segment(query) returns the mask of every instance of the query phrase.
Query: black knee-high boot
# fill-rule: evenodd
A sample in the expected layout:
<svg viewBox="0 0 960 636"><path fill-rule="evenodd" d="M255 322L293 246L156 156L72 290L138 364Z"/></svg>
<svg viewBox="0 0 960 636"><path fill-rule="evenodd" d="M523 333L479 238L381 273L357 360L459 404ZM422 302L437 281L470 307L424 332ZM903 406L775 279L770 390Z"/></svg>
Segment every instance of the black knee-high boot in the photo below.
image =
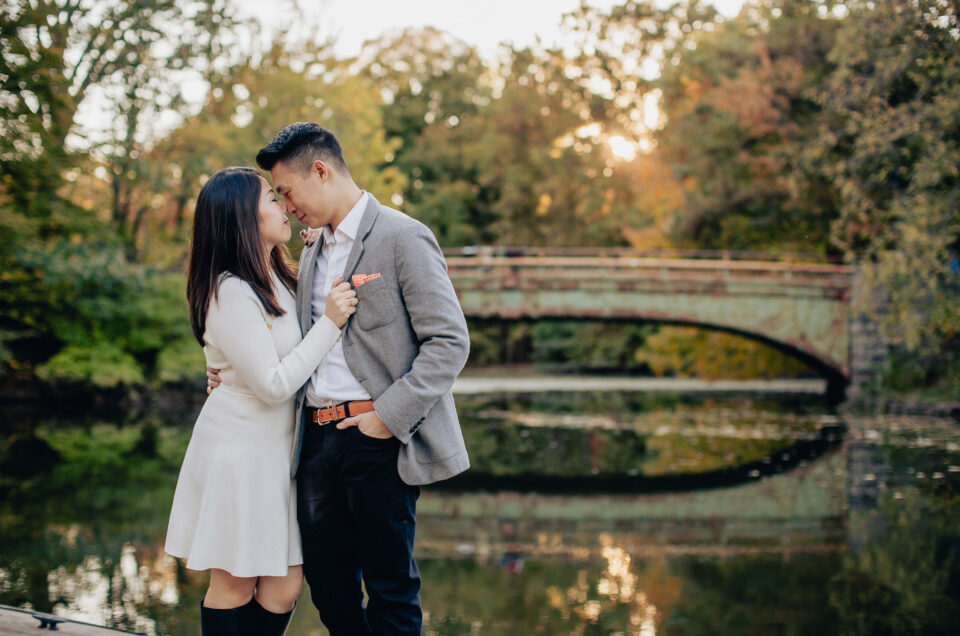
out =
<svg viewBox="0 0 960 636"><path fill-rule="evenodd" d="M202 636L251 636L260 634L255 625L254 606L259 607L255 600L251 599L248 603L242 606L228 609L220 609L208 608L201 603L201 622Z"/></svg>
<svg viewBox="0 0 960 636"><path fill-rule="evenodd" d="M256 632L258 636L283 636L290 621L294 610L285 613L279 614L271 612L262 607L254 598L252 602L253 606L251 613L253 616L253 623L256 627Z"/></svg>

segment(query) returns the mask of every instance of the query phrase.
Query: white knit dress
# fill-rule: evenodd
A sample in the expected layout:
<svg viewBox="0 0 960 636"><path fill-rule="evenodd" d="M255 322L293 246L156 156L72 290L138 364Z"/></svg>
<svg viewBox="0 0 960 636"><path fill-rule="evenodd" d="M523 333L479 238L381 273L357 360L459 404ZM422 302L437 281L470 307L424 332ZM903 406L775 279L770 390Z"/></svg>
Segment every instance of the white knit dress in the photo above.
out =
<svg viewBox="0 0 960 636"><path fill-rule="evenodd" d="M220 369L222 384L209 395L195 424L176 487L165 544L166 553L187 560L186 568L197 570L219 568L239 577L286 575L288 566L303 563L296 517L295 484L289 477L293 440L294 394L308 379L319 362L340 336L340 331L326 315L302 338L293 295L273 276L276 298L286 313L278 318L267 313L249 285L234 277L221 277L218 300L211 300L206 322L204 354L208 365Z"/></svg>

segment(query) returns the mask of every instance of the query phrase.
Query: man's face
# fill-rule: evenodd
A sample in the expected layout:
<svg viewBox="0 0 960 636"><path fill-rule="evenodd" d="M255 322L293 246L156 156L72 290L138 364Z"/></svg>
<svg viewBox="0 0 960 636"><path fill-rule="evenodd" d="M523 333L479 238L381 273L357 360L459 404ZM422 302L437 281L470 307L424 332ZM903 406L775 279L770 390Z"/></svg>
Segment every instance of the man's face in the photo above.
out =
<svg viewBox="0 0 960 636"><path fill-rule="evenodd" d="M322 162L316 161L307 173L279 161L270 171L275 190L283 199L287 211L309 227L317 228L330 224L334 208L329 204L330 174Z"/></svg>

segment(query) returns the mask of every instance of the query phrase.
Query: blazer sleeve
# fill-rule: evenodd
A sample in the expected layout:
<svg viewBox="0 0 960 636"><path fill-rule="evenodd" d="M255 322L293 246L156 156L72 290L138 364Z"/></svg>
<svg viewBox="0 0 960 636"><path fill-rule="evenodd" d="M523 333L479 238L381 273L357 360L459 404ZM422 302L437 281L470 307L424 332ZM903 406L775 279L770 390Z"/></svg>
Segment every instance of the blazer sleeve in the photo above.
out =
<svg viewBox="0 0 960 636"><path fill-rule="evenodd" d="M374 402L375 411L401 443L407 443L416 430L416 425L442 396L450 391L469 355L469 336L465 319L453 286L447 274L446 262L432 231L418 221L411 230L397 234L395 259L401 295L419 344L419 350L408 372L394 382Z"/></svg>
<svg viewBox="0 0 960 636"><path fill-rule="evenodd" d="M218 299L211 301L206 323L207 337L224 355L240 379L257 397L270 404L278 404L291 397L309 378L323 357L340 337L341 331L327 316L323 316L308 332L297 346L281 358L277 354L262 305L250 286L245 282L235 278L225 278L220 285Z"/></svg>

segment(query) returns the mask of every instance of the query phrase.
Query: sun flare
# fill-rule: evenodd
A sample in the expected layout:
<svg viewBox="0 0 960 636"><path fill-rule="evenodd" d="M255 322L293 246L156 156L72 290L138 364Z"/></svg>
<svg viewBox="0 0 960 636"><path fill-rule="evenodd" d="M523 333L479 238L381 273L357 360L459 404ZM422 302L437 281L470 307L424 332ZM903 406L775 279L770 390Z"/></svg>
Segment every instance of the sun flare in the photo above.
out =
<svg viewBox="0 0 960 636"><path fill-rule="evenodd" d="M611 137L608 141L612 154L616 157L628 161L632 160L636 156L637 150L635 144L620 135Z"/></svg>

